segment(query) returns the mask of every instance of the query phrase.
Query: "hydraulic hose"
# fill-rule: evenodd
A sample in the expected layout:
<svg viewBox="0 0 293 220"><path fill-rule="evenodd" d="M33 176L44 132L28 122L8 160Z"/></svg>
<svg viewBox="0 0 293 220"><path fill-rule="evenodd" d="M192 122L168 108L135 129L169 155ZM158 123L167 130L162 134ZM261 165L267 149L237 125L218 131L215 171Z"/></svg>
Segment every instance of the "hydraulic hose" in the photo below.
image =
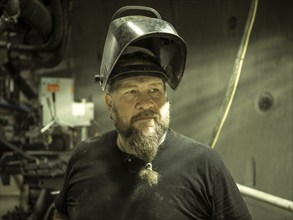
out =
<svg viewBox="0 0 293 220"><path fill-rule="evenodd" d="M35 67L39 67L50 68L55 66L59 64L62 60L67 50L70 39L71 27L70 23L71 7L71 1L69 0L62 0L63 14L62 23L59 24L60 28L62 31L62 39L60 43L53 53L50 55L48 59L34 57L33 61L35 66Z"/></svg>
<svg viewBox="0 0 293 220"><path fill-rule="evenodd" d="M49 11L41 1L35 0L21 0L21 5L20 3L21 10L20 19L21 19L27 24L32 27L40 33L43 39L44 40L48 40L51 34L52 30L52 17Z"/></svg>
<svg viewBox="0 0 293 220"><path fill-rule="evenodd" d="M0 42L0 48L4 47L8 50L14 50L22 52L33 52L37 56L27 57L25 56L21 58L19 65L23 68L21 69L42 68L50 68L55 66L59 64L62 60L67 50L70 37L70 31L71 1L67 0L59 1L61 0L51 0L51 6L53 27L50 39L45 43L41 45L17 44L12 44L8 42ZM44 14L43 12L41 13L40 12L37 14ZM35 17L36 21L38 20L36 16Z"/></svg>
<svg viewBox="0 0 293 220"><path fill-rule="evenodd" d="M19 14L20 6L20 0L9 0L7 3L6 11L8 16L12 17L17 16L18 12Z"/></svg>
<svg viewBox="0 0 293 220"><path fill-rule="evenodd" d="M61 1L59 0L52 0L51 3L53 22L53 30L51 31L47 28L42 27L38 25L39 26L35 26L40 30L44 29L43 31L46 33L51 33L49 38L46 43L39 45L16 44L14 43L4 41L0 41L0 48L5 48L8 50L24 51L31 52L50 52L54 50L60 43L62 39L63 33L63 26L60 24L63 24L63 16L62 12ZM39 9L45 13L42 14L47 14L47 12L45 12L43 7L39 8L37 9ZM38 20L36 20L35 23L38 23Z"/></svg>
<svg viewBox="0 0 293 220"><path fill-rule="evenodd" d="M20 0L9 0L3 9L3 12L1 17L0 18L0 34L1 34L5 31L8 26L9 23L16 23L18 16L19 18L20 12Z"/></svg>

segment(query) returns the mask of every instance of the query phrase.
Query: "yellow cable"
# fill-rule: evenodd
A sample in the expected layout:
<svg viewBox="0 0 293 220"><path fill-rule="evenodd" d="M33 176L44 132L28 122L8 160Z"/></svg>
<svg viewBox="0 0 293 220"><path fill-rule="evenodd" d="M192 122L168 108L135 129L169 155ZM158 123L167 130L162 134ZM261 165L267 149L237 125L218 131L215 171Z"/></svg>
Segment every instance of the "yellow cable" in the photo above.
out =
<svg viewBox="0 0 293 220"><path fill-rule="evenodd" d="M239 65L237 66L236 64L236 68L237 72L235 81L233 87L231 95L224 113L218 129L216 133L212 142L211 147L214 148L217 142L222 130L227 117L229 112L237 90L238 84L240 77L244 59L247 49L251 32L254 22L256 14L257 8L258 0L255 0L255 3L253 12L252 19L249 26L248 31L247 37L246 37L243 51L240 57Z"/></svg>

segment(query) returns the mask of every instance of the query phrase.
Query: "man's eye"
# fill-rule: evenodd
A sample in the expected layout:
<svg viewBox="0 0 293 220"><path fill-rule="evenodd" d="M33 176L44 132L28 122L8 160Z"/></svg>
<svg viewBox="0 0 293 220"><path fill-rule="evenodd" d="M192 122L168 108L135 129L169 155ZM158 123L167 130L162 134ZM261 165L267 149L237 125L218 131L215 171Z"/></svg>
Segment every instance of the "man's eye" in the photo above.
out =
<svg viewBox="0 0 293 220"><path fill-rule="evenodd" d="M128 90L130 91L126 91L125 94L133 95L137 93L137 91L135 90Z"/></svg>
<svg viewBox="0 0 293 220"><path fill-rule="evenodd" d="M153 88L149 90L149 94L154 97L161 97L163 95L163 91L161 89L157 88Z"/></svg>
<svg viewBox="0 0 293 220"><path fill-rule="evenodd" d="M150 88L150 93L156 93L160 92L160 90L156 88L152 88L151 90Z"/></svg>

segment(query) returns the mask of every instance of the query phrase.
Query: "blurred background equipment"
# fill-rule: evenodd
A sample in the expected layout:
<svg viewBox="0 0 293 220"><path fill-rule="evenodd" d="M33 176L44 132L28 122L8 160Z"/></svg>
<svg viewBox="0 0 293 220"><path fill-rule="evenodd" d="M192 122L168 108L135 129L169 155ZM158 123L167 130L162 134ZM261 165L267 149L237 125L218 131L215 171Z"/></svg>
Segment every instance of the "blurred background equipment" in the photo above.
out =
<svg viewBox="0 0 293 220"><path fill-rule="evenodd" d="M71 26L70 22L71 6L70 0L54 0L50 1L28 0L0 0L0 7L0 174L1 178L0 185L0 219L26 219L35 220L49 218L50 213L47 213L54 199L53 192L59 189L66 167L70 152L76 143L87 137L86 126L90 125L93 118L93 103L89 103L84 98L82 102L74 102L74 81L71 74L67 74L67 78L53 77L46 77L45 75L51 75L51 69L59 66L66 54L69 42Z"/></svg>

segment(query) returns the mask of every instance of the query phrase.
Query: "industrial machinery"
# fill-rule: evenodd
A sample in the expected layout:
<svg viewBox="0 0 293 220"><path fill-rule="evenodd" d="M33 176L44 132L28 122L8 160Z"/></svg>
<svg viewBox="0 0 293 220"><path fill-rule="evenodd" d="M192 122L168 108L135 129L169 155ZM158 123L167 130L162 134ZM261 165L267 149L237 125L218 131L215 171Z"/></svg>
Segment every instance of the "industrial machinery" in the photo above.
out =
<svg viewBox="0 0 293 220"><path fill-rule="evenodd" d="M0 173L1 177L0 186L0 219L50 219L52 204L54 197L53 192L57 190L61 183L72 146L80 137L81 129L77 128L89 124L92 117L86 119L86 124L81 118L85 114L75 113L77 117L72 116L71 121L66 124L60 115L64 110L59 110L59 118L56 110L60 107L57 100L65 94L55 86L60 86L61 79L46 77L42 79L42 70L50 69L59 65L65 56L70 34L70 0L53 0L49 1L31 0L0 0ZM73 95L70 101L75 110L80 105L93 114L93 104L85 103L73 103ZM51 75L47 70L46 74Z"/></svg>

